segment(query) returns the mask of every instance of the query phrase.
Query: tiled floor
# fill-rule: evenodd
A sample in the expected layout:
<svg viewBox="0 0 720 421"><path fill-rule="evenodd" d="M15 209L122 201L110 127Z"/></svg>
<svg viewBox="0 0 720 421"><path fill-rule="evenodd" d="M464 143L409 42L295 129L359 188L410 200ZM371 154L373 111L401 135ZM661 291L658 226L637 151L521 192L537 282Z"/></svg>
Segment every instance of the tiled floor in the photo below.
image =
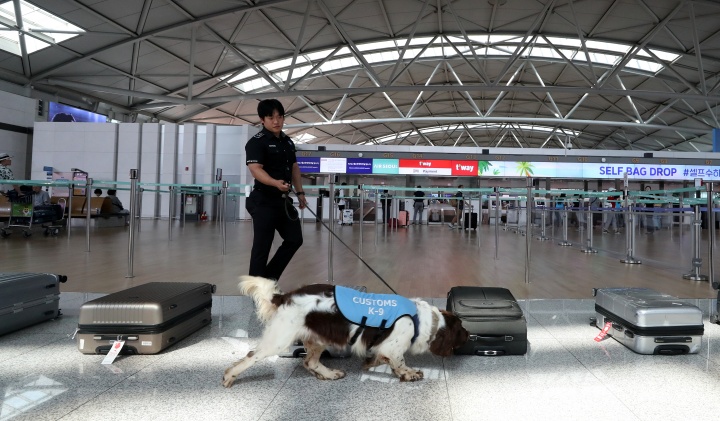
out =
<svg viewBox="0 0 720 421"><path fill-rule="evenodd" d="M400 384L384 365L371 372L363 372L357 359L332 359L325 364L347 370L347 378L335 381L319 381L305 371L299 359L271 358L244 372L231 390L219 384L224 369L252 349L262 331L247 297L214 296L212 324L158 355L120 357L110 366L101 365L102 356L80 354L72 337L82 303L100 294L62 292L60 299L64 317L0 337L0 387L4 390L0 420L88 420L111 419L171 420L429 420L714 420L720 410L720 327L707 321L715 302L708 299L690 300L706 313L705 332L699 354L680 356L647 356L635 354L610 338L598 343L592 341L599 330L588 323L594 313L592 300L521 300L528 321L529 351L525 356L483 357L456 356L445 359L428 355L407 357L408 365L424 370L424 381ZM432 299L435 305L444 306L445 299Z"/></svg>

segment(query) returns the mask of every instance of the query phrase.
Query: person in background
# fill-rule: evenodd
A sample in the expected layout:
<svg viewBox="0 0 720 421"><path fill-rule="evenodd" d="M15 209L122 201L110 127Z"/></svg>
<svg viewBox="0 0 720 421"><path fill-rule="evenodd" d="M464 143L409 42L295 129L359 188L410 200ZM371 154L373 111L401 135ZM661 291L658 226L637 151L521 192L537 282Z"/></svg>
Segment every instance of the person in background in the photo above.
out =
<svg viewBox="0 0 720 421"><path fill-rule="evenodd" d="M451 223L448 224L450 229L461 228L459 224L459 218L462 213L464 206L463 193L459 190L454 196L456 199L451 200L451 204L455 203L454 207L457 209ZM457 189L462 189L464 185L459 185Z"/></svg>
<svg viewBox="0 0 720 421"><path fill-rule="evenodd" d="M101 197L103 192L102 193L102 189L96 188L95 190L94 188L94 193L96 197Z"/></svg>
<svg viewBox="0 0 720 421"><path fill-rule="evenodd" d="M50 197L47 191L43 190L41 186L37 185L32 187L33 195L33 207L41 206L50 204Z"/></svg>
<svg viewBox="0 0 720 421"><path fill-rule="evenodd" d="M109 189L107 192L107 197L109 197L111 201L112 211L113 214L128 214L130 210L124 209L121 201L117 198L115 189Z"/></svg>
<svg viewBox="0 0 720 421"><path fill-rule="evenodd" d="M654 203L646 203L645 205L646 209L649 209L645 218L645 223L646 233L650 234L659 229L659 215L653 211L657 205ZM644 198L654 200L655 196L651 195ZM646 186L644 190L649 191L652 189L651 186Z"/></svg>
<svg viewBox="0 0 720 421"><path fill-rule="evenodd" d="M608 233L611 226L613 227L615 234L620 234L618 227L618 212L621 206L620 196L609 196L607 199L607 204L606 219L603 225L603 233ZM613 190L608 191L615 191L615 189L611 189Z"/></svg>
<svg viewBox="0 0 720 421"><path fill-rule="evenodd" d="M425 202L424 198L426 193L420 190L416 190L413 195L415 196L413 207L414 207L413 218L411 224L422 224L422 215L424 208ZM419 189L422 187L418 184L417 188ZM418 216L419 215L419 223L418 221Z"/></svg>
<svg viewBox="0 0 720 421"><path fill-rule="evenodd" d="M15 180L13 172L10 168L12 156L7 153L0 153L0 180ZM18 185L11 186L6 184L2 184L4 185L0 185L0 192L3 192L14 189L18 193L20 193L20 186Z"/></svg>
<svg viewBox="0 0 720 421"><path fill-rule="evenodd" d="M278 280L296 252L304 242L299 215L293 204L290 192L293 186L301 210L307 206L305 194L302 190L301 173L296 158L296 151L294 143L282 130L285 119L285 109L281 102L276 99L268 99L258 102L257 112L263 126L262 130L252 137L245 146L247 166L255 180L253 189L246 201L246 208L251 216L253 224L253 241L250 260L249 275ZM272 258L268 261L276 230L283 240Z"/></svg>
<svg viewBox="0 0 720 421"><path fill-rule="evenodd" d="M391 196L386 188L380 196L380 201L382 208L382 219L384 223L387 223L390 216L391 209L392 203L392 194Z"/></svg>

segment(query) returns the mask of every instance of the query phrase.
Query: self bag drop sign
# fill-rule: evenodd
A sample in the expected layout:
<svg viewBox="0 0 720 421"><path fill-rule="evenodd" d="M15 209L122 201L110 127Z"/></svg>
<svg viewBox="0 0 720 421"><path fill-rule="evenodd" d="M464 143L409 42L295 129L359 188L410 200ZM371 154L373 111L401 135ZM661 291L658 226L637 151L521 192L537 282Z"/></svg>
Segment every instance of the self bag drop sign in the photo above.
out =
<svg viewBox="0 0 720 421"><path fill-rule="evenodd" d="M625 177L626 173L629 179L652 179L675 180L684 180L699 177L709 180L716 179L720 179L720 167L714 166L670 165L642 164L609 164L585 163L582 168L583 177L590 178L608 178L615 179Z"/></svg>

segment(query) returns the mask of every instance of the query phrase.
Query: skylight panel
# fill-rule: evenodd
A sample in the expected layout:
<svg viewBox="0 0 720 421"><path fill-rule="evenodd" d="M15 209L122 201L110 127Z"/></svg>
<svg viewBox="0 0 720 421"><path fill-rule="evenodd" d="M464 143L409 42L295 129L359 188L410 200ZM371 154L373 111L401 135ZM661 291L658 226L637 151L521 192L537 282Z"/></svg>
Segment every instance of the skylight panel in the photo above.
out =
<svg viewBox="0 0 720 421"><path fill-rule="evenodd" d="M331 54L332 50L328 49L320 51L311 53L303 54L312 62L319 61L327 57Z"/></svg>
<svg viewBox="0 0 720 421"><path fill-rule="evenodd" d="M397 61L399 58L399 53L396 49L396 51L389 51L376 53L366 54L365 57L368 63L379 63L391 61Z"/></svg>
<svg viewBox="0 0 720 421"><path fill-rule="evenodd" d="M236 85L241 91L246 92L250 92L270 85L270 83L263 78L258 78Z"/></svg>
<svg viewBox="0 0 720 421"><path fill-rule="evenodd" d="M615 52L624 53L628 52L630 49L630 47L626 45L614 43L603 42L591 40L587 40L586 43L587 48L591 49L611 51Z"/></svg>
<svg viewBox="0 0 720 421"><path fill-rule="evenodd" d="M302 133L302 134L298 136L293 139L295 143L299 143L302 144L307 143L317 138L313 135L308 133Z"/></svg>
<svg viewBox="0 0 720 421"><path fill-rule="evenodd" d="M653 49L648 49L659 58L664 61L670 62L674 61L678 58L681 57L677 54L669 53Z"/></svg>
<svg viewBox="0 0 720 421"><path fill-rule="evenodd" d="M77 36L86 31L46 11L24 1L19 1L24 29L42 36L47 42L26 34L25 39L26 49L29 54L50 46L50 43L58 43ZM21 55L19 32L15 31L1 31L0 36L0 48L13 54ZM15 28L16 17L13 2L6 2L0 5L0 16L5 18L0 21L0 25L10 28ZM50 31L63 31L61 32L43 32L43 30Z"/></svg>
<svg viewBox="0 0 720 421"><path fill-rule="evenodd" d="M416 37L418 38L414 38L410 41L410 45L425 45L429 43L432 39L431 37Z"/></svg>
<svg viewBox="0 0 720 421"><path fill-rule="evenodd" d="M547 37L549 42L556 46L562 46L581 47L582 43L578 39L558 37ZM539 37L538 41L542 40Z"/></svg>
<svg viewBox="0 0 720 421"><path fill-rule="evenodd" d="M377 42L361 44L357 45L359 51L367 51L387 49L398 48L394 41L380 41L382 42Z"/></svg>
<svg viewBox="0 0 720 421"><path fill-rule="evenodd" d="M247 78L257 76L257 72L253 69L249 68L227 82L229 83L233 83L240 80L247 79Z"/></svg>
<svg viewBox="0 0 720 421"><path fill-rule="evenodd" d="M329 72L340 69L355 67L359 65L358 61L353 57L346 57L340 59L332 60L325 62L318 70L322 72Z"/></svg>
<svg viewBox="0 0 720 421"><path fill-rule="evenodd" d="M633 68L649 72L654 73L662 69L663 66L654 62L643 60L635 59L631 59L625 66L629 68Z"/></svg>

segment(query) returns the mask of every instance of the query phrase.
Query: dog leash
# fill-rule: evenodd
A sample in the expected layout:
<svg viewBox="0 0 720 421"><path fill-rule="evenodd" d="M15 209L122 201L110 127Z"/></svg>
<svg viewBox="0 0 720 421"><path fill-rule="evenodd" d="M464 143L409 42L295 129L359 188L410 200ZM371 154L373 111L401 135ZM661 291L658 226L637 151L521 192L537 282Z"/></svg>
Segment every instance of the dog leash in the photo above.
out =
<svg viewBox="0 0 720 421"><path fill-rule="evenodd" d="M397 295L398 293L383 279L381 275L376 272L372 267L349 246L320 218L306 205L306 209L315 217L316 221L320 222L329 232L357 258L384 284L390 291ZM291 185L290 190L299 200L298 196Z"/></svg>

